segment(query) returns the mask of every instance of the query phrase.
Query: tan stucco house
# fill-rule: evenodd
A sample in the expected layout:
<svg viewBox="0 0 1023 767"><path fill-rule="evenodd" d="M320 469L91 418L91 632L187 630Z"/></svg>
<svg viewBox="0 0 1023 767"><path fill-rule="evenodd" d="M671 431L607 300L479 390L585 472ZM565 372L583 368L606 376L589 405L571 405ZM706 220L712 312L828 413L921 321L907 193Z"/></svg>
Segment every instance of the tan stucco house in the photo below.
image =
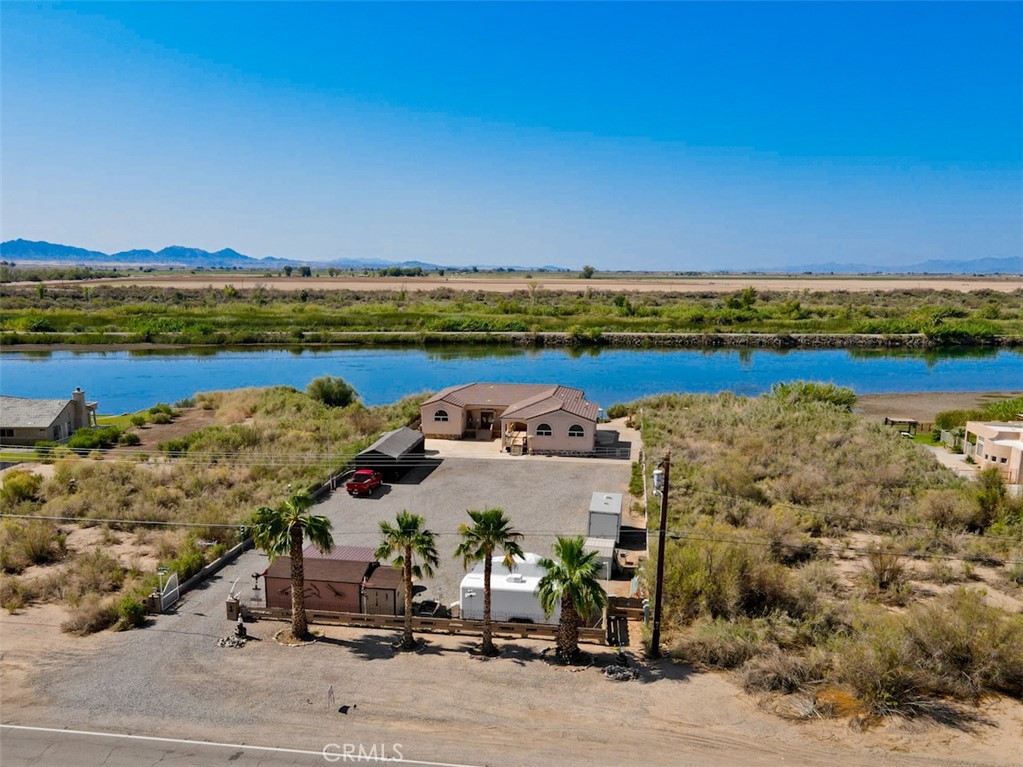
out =
<svg viewBox="0 0 1023 767"><path fill-rule="evenodd" d="M427 438L501 440L501 448L513 454L590 454L594 453L598 405L585 399L583 390L550 384L521 384L471 383L444 389L428 399L421 405L421 430Z"/></svg>
<svg viewBox="0 0 1023 767"><path fill-rule="evenodd" d="M996 466L1007 484L1023 484L1023 422L983 422L969 421L965 427L964 447L968 454L972 455L980 469Z"/></svg>
<svg viewBox="0 0 1023 767"><path fill-rule="evenodd" d="M86 402L84 392L77 387L70 399L35 399L0 395L0 443L7 445L32 445L41 441L65 442L77 429L96 425L96 402Z"/></svg>

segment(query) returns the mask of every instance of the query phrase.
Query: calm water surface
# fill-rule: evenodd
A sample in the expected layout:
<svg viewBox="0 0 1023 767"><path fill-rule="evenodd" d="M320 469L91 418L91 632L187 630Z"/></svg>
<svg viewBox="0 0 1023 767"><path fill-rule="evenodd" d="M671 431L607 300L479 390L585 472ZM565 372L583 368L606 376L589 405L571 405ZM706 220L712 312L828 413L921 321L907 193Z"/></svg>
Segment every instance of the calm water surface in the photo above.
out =
<svg viewBox="0 0 1023 767"><path fill-rule="evenodd" d="M859 394L925 391L1023 390L1023 354L1014 350L945 350L939 353L832 350L592 350L522 350L490 347L448 348L436 349L280 349L236 350L178 349L169 351L45 352L0 352L0 393L31 397L67 397L74 386L81 386L105 413L131 412L159 402L174 402L200 391L283 384L304 388L311 379L326 374L341 376L354 385L368 405L390 403L407 394L475 381L524 382L555 382L584 389L588 397L604 407L654 393L731 391L748 395L764 392L775 382L800 379L830 382L852 388Z"/></svg>

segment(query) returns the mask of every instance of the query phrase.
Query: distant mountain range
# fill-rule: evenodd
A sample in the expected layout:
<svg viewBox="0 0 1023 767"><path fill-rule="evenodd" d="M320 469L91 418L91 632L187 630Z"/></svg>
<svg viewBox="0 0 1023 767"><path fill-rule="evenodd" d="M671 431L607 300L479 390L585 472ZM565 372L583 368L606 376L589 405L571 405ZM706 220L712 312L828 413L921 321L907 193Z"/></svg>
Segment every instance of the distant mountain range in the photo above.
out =
<svg viewBox="0 0 1023 767"><path fill-rule="evenodd" d="M201 249L178 246L170 246L157 251L138 249L110 254L76 247L46 242L17 239L0 243L0 259L23 264L51 264L91 266L146 266L194 269L279 269L287 265L294 266L307 265L317 269L333 267L344 269L383 269L393 267L412 268L419 267L426 271L466 269L467 267L448 266L412 260L398 262L371 258L344 258L323 262L269 257L257 259L240 253L230 248L212 252ZM504 270L517 271L562 272L570 269L554 266L505 266ZM480 270L497 268L479 265Z"/></svg>
<svg viewBox="0 0 1023 767"><path fill-rule="evenodd" d="M371 258L346 258L323 262L268 257L259 259L247 256L229 248L213 252L195 248L172 246L157 251L138 249L109 254L65 245L17 239L0 243L0 258L17 263L100 266L169 267L191 269L215 269L278 270L286 265L297 266L307 265L319 269L334 267L342 269L384 269L392 267L412 268L419 267L425 271L448 270L465 270L472 267L443 265L414 260L397 262ZM773 268L761 268L742 271L764 273L867 274L1023 274L1023 257L1010 258L983 258L967 261L931 260L909 265L883 267L869 264L831 262ZM567 267L549 266L506 266L498 268L509 271L569 272ZM475 267L481 270L491 270L499 267L480 264Z"/></svg>

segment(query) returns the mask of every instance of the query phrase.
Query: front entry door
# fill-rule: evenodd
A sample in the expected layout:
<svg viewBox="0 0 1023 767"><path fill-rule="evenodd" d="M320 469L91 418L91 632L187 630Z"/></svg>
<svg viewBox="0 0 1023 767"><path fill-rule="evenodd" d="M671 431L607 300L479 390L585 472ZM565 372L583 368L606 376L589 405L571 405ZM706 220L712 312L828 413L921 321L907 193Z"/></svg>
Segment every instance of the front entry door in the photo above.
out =
<svg viewBox="0 0 1023 767"><path fill-rule="evenodd" d="M494 421L494 411L482 411L480 415L480 430L491 433Z"/></svg>

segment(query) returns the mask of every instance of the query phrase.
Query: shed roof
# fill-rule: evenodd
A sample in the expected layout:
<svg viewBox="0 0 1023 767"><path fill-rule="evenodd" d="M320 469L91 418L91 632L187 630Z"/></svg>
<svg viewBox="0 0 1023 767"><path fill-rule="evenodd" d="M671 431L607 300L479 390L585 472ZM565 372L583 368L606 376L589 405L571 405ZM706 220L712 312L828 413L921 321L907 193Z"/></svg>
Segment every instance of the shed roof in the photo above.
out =
<svg viewBox="0 0 1023 767"><path fill-rule="evenodd" d="M71 400L67 399L37 399L0 395L0 420L6 428L46 428L51 426Z"/></svg>
<svg viewBox="0 0 1023 767"><path fill-rule="evenodd" d="M370 564L365 561L351 561L328 559L304 559L304 577L306 581L321 581L337 583L360 584L365 576ZM265 578L277 578L291 580L291 557L278 557L265 572Z"/></svg>
<svg viewBox="0 0 1023 767"><path fill-rule="evenodd" d="M396 459L401 457L414 447L423 442L424 438L421 432L405 427L400 428L386 433L358 455L362 456L371 453L381 454Z"/></svg>
<svg viewBox="0 0 1023 767"><path fill-rule="evenodd" d="M401 589L402 584L402 572L397 568L385 565L380 565L373 569L367 579L365 585L369 588L397 590Z"/></svg>
<svg viewBox="0 0 1023 767"><path fill-rule="evenodd" d="M303 556L306 561L313 559L324 559L361 562L376 562L374 548L344 545L334 547L327 552L322 552L313 545L309 544L303 550Z"/></svg>
<svg viewBox="0 0 1023 767"><path fill-rule="evenodd" d="M586 538L584 542L584 551L596 551L601 559L610 559L614 557L615 542L613 539L595 538Z"/></svg>
<svg viewBox="0 0 1023 767"><path fill-rule="evenodd" d="M592 494L589 512L595 512L621 515L623 496L621 493L612 493L599 491Z"/></svg>

